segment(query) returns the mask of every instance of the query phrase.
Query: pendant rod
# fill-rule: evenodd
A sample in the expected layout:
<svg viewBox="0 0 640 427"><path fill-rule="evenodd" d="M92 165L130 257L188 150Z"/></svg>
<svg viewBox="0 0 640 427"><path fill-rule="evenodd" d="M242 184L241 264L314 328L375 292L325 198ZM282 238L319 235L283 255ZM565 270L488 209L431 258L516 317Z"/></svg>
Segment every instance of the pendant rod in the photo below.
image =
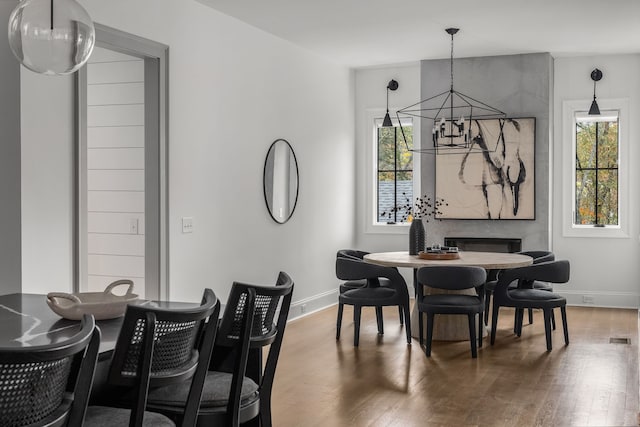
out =
<svg viewBox="0 0 640 427"><path fill-rule="evenodd" d="M50 12L51 10L50 17L50 28L53 33L54 25L54 0L50 0Z"/></svg>

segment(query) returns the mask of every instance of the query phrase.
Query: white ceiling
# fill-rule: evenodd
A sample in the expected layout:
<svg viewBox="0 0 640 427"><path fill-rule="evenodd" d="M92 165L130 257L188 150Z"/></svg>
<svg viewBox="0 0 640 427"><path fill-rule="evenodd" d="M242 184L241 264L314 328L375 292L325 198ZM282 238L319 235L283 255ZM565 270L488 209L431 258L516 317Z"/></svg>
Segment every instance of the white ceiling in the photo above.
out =
<svg viewBox="0 0 640 427"><path fill-rule="evenodd" d="M550 52L554 57L565 56L631 53L640 53L640 1L636 0L361 0L196 0L217 10L339 63L353 67L361 67L417 61L421 59L447 58L450 53L450 37L443 29L456 26L462 30L455 37L454 57L482 56L540 52Z"/></svg>

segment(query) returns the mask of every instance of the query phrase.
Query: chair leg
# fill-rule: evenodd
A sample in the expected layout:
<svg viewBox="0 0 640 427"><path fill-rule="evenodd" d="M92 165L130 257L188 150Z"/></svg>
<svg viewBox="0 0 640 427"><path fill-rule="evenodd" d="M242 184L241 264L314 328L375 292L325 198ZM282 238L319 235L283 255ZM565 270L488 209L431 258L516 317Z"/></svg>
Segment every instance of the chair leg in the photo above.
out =
<svg viewBox="0 0 640 427"><path fill-rule="evenodd" d="M424 322L423 324L424 318L424 313L421 311L418 312L419 328L419 340L420 346L422 346L424 342L423 336L424 330Z"/></svg>
<svg viewBox="0 0 640 427"><path fill-rule="evenodd" d="M528 310L528 323L530 326L533 322L533 310L534 309L530 308Z"/></svg>
<svg viewBox="0 0 640 427"><path fill-rule="evenodd" d="M377 306L376 308L375 306L377 324L378 330L378 334L382 335L384 334L383 315L382 307L381 306Z"/></svg>
<svg viewBox="0 0 640 427"><path fill-rule="evenodd" d="M408 344L411 344L412 340L411 330L410 311L408 301L403 307L403 316L405 319L405 329L407 341Z"/></svg>
<svg viewBox="0 0 640 427"><path fill-rule="evenodd" d="M403 325L404 323L403 311L403 307L402 306L398 306L399 316L400 325Z"/></svg>
<svg viewBox="0 0 640 427"><path fill-rule="evenodd" d="M471 348L472 358L477 358L477 345L476 341L475 320L475 314L468 314L469 332L470 336Z"/></svg>
<svg viewBox="0 0 640 427"><path fill-rule="evenodd" d="M545 331L547 350L549 353L552 349L551 325L550 316L551 318L551 309L543 309L544 316L545 330Z"/></svg>
<svg viewBox="0 0 640 427"><path fill-rule="evenodd" d="M342 303L339 303L338 309L337 320L336 339L339 339L340 337L343 312L343 307L344 307Z"/></svg>
<svg viewBox="0 0 640 427"><path fill-rule="evenodd" d="M431 357L431 349L433 333L434 313L428 312L427 313L427 330L426 345L425 352L427 357Z"/></svg>
<svg viewBox="0 0 640 427"><path fill-rule="evenodd" d="M485 323L482 320L483 316L481 312L479 315L478 313L478 347L482 347L483 343L483 337L484 327Z"/></svg>
<svg viewBox="0 0 640 427"><path fill-rule="evenodd" d="M491 332L490 345L494 345L496 333L498 317L499 305L498 307L495 303L495 297L492 309L492 315Z"/></svg>
<svg viewBox="0 0 640 427"><path fill-rule="evenodd" d="M357 305L354 305L354 346L358 346L359 344L360 321L361 319L361 306Z"/></svg>
<svg viewBox="0 0 640 427"><path fill-rule="evenodd" d="M555 330L556 330L556 325L554 312L552 309L551 314L551 319L552 329Z"/></svg>
<svg viewBox="0 0 640 427"><path fill-rule="evenodd" d="M524 314L524 309L520 308L517 308L515 312L514 329L514 333L519 337L521 336Z"/></svg>
<svg viewBox="0 0 640 427"><path fill-rule="evenodd" d="M566 307L564 306L560 306L562 321L564 333L565 345L569 345L569 338L566 313Z"/></svg>
<svg viewBox="0 0 640 427"><path fill-rule="evenodd" d="M484 317L484 324L488 324L489 319L489 315L490 299L492 295L492 291L485 291L485 298Z"/></svg>

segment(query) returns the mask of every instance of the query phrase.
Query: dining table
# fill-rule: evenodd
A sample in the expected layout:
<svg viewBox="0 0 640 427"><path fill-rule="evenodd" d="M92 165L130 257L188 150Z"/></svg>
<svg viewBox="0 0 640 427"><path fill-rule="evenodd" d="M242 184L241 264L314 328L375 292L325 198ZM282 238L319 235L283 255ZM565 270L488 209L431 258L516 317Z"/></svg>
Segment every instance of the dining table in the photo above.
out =
<svg viewBox="0 0 640 427"><path fill-rule="evenodd" d="M418 255L411 255L406 250L397 252L387 252L371 253L364 256L364 261L382 266L413 269L413 281L414 289L417 289L417 269L424 267L444 265L456 267L461 266L475 266L484 268L488 270L501 270L526 266L533 264L533 257L516 253L491 252L457 251L458 258L452 259L428 259L422 258ZM469 339L468 321L466 316L446 315L438 314L434 320L433 339L443 341L460 341ZM475 289L455 290L447 290L432 288L426 284L423 289L425 295L443 293L475 294ZM413 305L411 312L412 336L419 339L417 304ZM481 316L477 321L483 321Z"/></svg>

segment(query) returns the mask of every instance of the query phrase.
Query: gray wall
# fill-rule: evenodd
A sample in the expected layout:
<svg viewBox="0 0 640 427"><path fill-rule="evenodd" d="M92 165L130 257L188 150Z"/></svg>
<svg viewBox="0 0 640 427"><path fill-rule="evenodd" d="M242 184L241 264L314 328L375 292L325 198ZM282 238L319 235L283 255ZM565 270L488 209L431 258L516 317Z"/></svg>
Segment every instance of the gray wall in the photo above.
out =
<svg viewBox="0 0 640 427"><path fill-rule="evenodd" d="M552 57L546 53L454 59L454 89L503 111L510 117L536 117L535 156L535 220L431 220L427 226L427 243L442 242L444 237L488 237L521 238L523 250L547 249L550 243L549 155L551 98L553 63ZM438 60L425 60L421 62L421 100L446 90L450 84L450 59ZM426 194L435 194L435 156L422 154L422 191ZM421 140L431 142L432 121L424 119L422 125Z"/></svg>
<svg viewBox="0 0 640 427"><path fill-rule="evenodd" d="M0 243L0 293L5 294L21 291L20 235L20 86L20 65L11 52L6 31L0 31L0 76L2 76L2 85L0 85L0 147ZM6 23L16 3L12 2L0 2L0 21Z"/></svg>
<svg viewBox="0 0 640 427"><path fill-rule="evenodd" d="M4 294L21 291L21 162L20 139L20 66L10 50L8 43L6 30L0 32L0 185L0 294ZM7 23L11 12L15 6L17 2L0 2L0 22Z"/></svg>

